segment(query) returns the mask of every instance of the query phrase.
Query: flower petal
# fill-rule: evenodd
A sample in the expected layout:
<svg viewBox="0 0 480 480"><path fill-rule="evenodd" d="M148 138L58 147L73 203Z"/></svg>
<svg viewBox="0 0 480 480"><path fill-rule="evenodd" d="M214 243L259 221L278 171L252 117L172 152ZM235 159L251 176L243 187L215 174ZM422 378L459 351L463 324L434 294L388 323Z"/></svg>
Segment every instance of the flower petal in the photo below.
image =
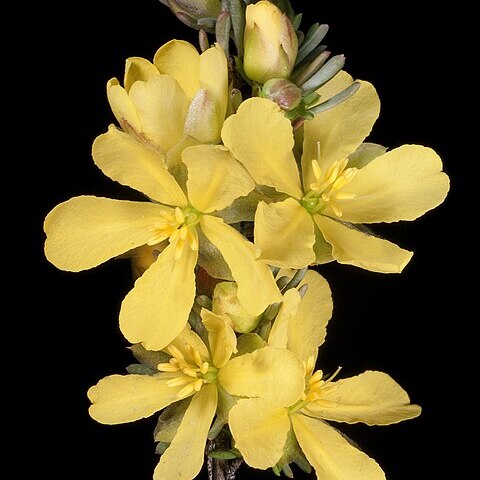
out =
<svg viewBox="0 0 480 480"><path fill-rule="evenodd" d="M95 163L105 175L112 179L137 190L157 201L165 204L183 207L187 205L187 199L174 177L168 172L162 155L139 142L135 137L110 126L109 131L96 139L93 144L92 152Z"/></svg>
<svg viewBox="0 0 480 480"><path fill-rule="evenodd" d="M188 148L183 153L182 158L188 170L187 190L191 204L198 210L205 213L210 213L216 210L221 210L227 207L237 198L248 195L255 187L255 183L241 164L234 159L224 146L200 145Z"/></svg>
<svg viewBox="0 0 480 480"><path fill-rule="evenodd" d="M139 116L143 134L157 147L165 153L183 138L183 129L189 103L187 97L176 81L168 75L156 75L146 82L137 81L133 84L129 94Z"/></svg>
<svg viewBox="0 0 480 480"><path fill-rule="evenodd" d="M227 110L228 98L228 67L226 55L222 47L217 42L215 45L203 52L200 57L199 74L200 88L205 89L211 94L214 102L215 122L215 133L213 143L219 143L221 136L221 132Z"/></svg>
<svg viewBox="0 0 480 480"><path fill-rule="evenodd" d="M314 219L325 238L332 245L333 257L340 263L353 265L371 271L383 273L400 273L408 263L412 257L413 253L403 249L388 241L364 233L356 229L348 227L341 223L322 215L315 215Z"/></svg>
<svg viewBox="0 0 480 480"><path fill-rule="evenodd" d="M94 267L114 257L147 243L152 234L151 229L159 219L162 212L172 210L168 208L154 203L123 201L91 196L80 196L71 199L56 206L47 216L44 225L47 238L45 245L45 253L48 260L60 269L76 272Z"/></svg>
<svg viewBox="0 0 480 480"><path fill-rule="evenodd" d="M356 194L355 198L342 204L343 220L356 223L393 222L403 220L413 220L442 203L446 196L449 189L449 178L442 170L442 163L440 158L432 149L416 145L404 145L378 157L360 170L346 188L350 192Z"/></svg>
<svg viewBox="0 0 480 480"><path fill-rule="evenodd" d="M232 227L224 223L222 219L211 216L204 215L200 223L203 233L218 249L231 270L232 275L238 286L237 295L242 306L249 315L255 316L261 313L271 304L281 300L281 296L270 269L266 263L255 259L254 246Z"/></svg>
<svg viewBox="0 0 480 480"><path fill-rule="evenodd" d="M112 78L107 84L107 97L112 111L120 125L128 127L137 132L141 132L141 124L136 110L126 90L121 86L116 78Z"/></svg>
<svg viewBox="0 0 480 480"><path fill-rule="evenodd" d="M200 471L204 461L204 453L208 432L217 407L217 389L214 384L204 385L192 399L187 409L173 441L162 456L154 472L154 480L174 479L179 480L192 480Z"/></svg>
<svg viewBox="0 0 480 480"><path fill-rule="evenodd" d="M289 290L284 294L281 307L276 317L268 338L268 345L273 347L282 348L287 348L289 337L288 333L289 331L289 324L296 315L297 310L302 299L297 290L293 288Z"/></svg>
<svg viewBox="0 0 480 480"><path fill-rule="evenodd" d="M385 474L377 463L367 455L359 450L350 443L338 432L323 421L296 414L291 416L292 425L296 436L302 450L310 463L315 469L318 478L325 480L385 480Z"/></svg>
<svg viewBox="0 0 480 480"><path fill-rule="evenodd" d="M276 406L289 406L294 404L301 396L304 390L305 383L304 378L305 373L303 365L295 354L287 350L267 346L250 353L233 358L219 371L218 378L219 383L232 395L247 397L261 397Z"/></svg>
<svg viewBox="0 0 480 480"><path fill-rule="evenodd" d="M225 121L222 133L223 143L246 168L258 184L271 186L296 198L302 198L299 174L295 159L292 151L294 141L291 123L285 116L282 110L272 101L259 98L251 98L241 104L236 114L232 115Z"/></svg>
<svg viewBox="0 0 480 480"><path fill-rule="evenodd" d="M177 394L182 387L170 387L166 386L168 379L164 379L160 376L136 375L113 375L100 380L98 384L90 388L88 392L88 397L92 403L89 409L89 413L92 418L100 423L112 425L135 421L149 416L169 405L177 400Z"/></svg>
<svg viewBox="0 0 480 480"><path fill-rule="evenodd" d="M289 198L281 202L271 203L260 202L256 210L254 232L255 242L258 258L278 267L300 269L314 262L315 256L313 249L315 241L314 223L309 213L293 198Z"/></svg>
<svg viewBox="0 0 480 480"><path fill-rule="evenodd" d="M302 170L304 177L304 184L305 188L313 182L311 167L311 160L316 159L324 172L333 162L342 160L356 151L359 146L369 134L380 112L380 100L373 85L367 82L361 81L360 87L352 97L331 109L316 115L314 119L305 123L304 130L304 151L302 157ZM338 93L353 83L353 79L348 73L341 71L334 78L318 91L324 101Z"/></svg>
<svg viewBox="0 0 480 480"><path fill-rule="evenodd" d="M283 455L285 445L290 427L290 421L287 409L283 407L274 407L263 399L242 399L231 410L229 416L229 426L235 441L235 447L241 452L244 459L249 466L260 469L266 469L277 464Z"/></svg>
<svg viewBox="0 0 480 480"><path fill-rule="evenodd" d="M300 359L304 362L310 357L316 355L317 349L324 342L326 335L326 327L332 315L333 305L331 291L327 282L323 277L313 270L309 270L302 281L299 286L308 285L307 291L298 306L296 312L289 321L288 336L288 349L297 354Z"/></svg>
<svg viewBox="0 0 480 480"><path fill-rule="evenodd" d="M237 351L236 347L237 341L235 333L224 317L217 315L210 311L202 308L201 316L204 326L208 332L208 336L211 354L214 366L220 368L226 364L232 355Z"/></svg>
<svg viewBox="0 0 480 480"><path fill-rule="evenodd" d="M161 47L157 52L154 58L154 63L160 73L169 75L177 81L189 99L193 98L200 87L199 82L199 70L200 56L194 46L188 42L180 40L171 40Z"/></svg>
<svg viewBox="0 0 480 480"><path fill-rule="evenodd" d="M154 264L135 282L135 286L124 299L120 313L120 328L125 337L132 343L142 343L147 350L161 350L174 340L185 327L195 296L195 278L194 269L196 264L198 253L185 246L181 257L176 261L176 248L175 244L170 244L158 257Z"/></svg>
<svg viewBox="0 0 480 480"><path fill-rule="evenodd" d="M154 76L159 75L158 69L149 61L141 57L131 57L126 60L124 83L125 91L129 92L133 84L137 81L141 81L145 82Z"/></svg>
<svg viewBox="0 0 480 480"><path fill-rule="evenodd" d="M376 371L367 371L357 376L337 381L330 384L336 388L327 389L321 399L335 403L335 407L314 407L315 416L326 419L340 422L353 423L361 422L370 425L389 425L417 417L421 412L421 407L410 403L409 395L387 374Z"/></svg>

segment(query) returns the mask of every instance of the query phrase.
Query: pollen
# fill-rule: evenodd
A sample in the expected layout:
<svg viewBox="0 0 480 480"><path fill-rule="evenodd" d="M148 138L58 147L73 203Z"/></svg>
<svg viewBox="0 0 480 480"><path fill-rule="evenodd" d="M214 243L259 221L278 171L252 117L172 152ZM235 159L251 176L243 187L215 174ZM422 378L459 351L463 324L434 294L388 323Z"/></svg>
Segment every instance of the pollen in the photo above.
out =
<svg viewBox="0 0 480 480"><path fill-rule="evenodd" d="M168 363L161 363L157 365L157 369L162 372L173 374L166 384L170 388L177 388L182 387L177 394L178 399L185 398L199 391L205 383L214 383L216 380L217 369L210 364L209 359L202 357L201 353L190 344L186 343L182 349L174 345L170 345L165 349L171 357Z"/></svg>

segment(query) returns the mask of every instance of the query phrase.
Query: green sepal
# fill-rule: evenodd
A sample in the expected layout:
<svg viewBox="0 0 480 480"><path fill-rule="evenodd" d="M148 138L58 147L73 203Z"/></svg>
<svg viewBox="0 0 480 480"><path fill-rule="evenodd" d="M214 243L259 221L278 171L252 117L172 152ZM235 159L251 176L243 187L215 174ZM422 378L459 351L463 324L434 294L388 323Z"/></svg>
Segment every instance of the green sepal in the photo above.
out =
<svg viewBox="0 0 480 480"><path fill-rule="evenodd" d="M191 397L174 403L166 407L160 415L154 431L154 440L157 442L166 443L168 444L172 442L175 436L187 409L190 404Z"/></svg>
<svg viewBox="0 0 480 480"><path fill-rule="evenodd" d="M166 353L162 351L153 351L147 350L140 344L136 344L129 347L129 348L136 359L142 364L156 371L158 363L167 363L171 357Z"/></svg>
<svg viewBox="0 0 480 480"><path fill-rule="evenodd" d="M368 165L371 161L380 156L386 153L387 148L381 145L372 143L365 142L358 147L357 150L348 157L349 161L348 163L348 167L354 167L360 169Z"/></svg>
<svg viewBox="0 0 480 480"><path fill-rule="evenodd" d="M136 375L152 375L159 372L158 371L157 369L150 368L149 366L142 364L132 364L128 366L127 365L126 369L129 374Z"/></svg>

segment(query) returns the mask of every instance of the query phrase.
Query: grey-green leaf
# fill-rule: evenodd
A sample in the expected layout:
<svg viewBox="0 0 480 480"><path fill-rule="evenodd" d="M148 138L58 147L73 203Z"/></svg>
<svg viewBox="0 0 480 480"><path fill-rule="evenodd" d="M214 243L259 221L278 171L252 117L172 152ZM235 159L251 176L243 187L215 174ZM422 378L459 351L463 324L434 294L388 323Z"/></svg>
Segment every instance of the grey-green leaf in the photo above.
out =
<svg viewBox="0 0 480 480"><path fill-rule="evenodd" d="M372 143L365 142L358 147L357 150L348 157L349 159L348 167L354 167L360 169L367 165L373 160L387 152L387 148L381 145Z"/></svg>

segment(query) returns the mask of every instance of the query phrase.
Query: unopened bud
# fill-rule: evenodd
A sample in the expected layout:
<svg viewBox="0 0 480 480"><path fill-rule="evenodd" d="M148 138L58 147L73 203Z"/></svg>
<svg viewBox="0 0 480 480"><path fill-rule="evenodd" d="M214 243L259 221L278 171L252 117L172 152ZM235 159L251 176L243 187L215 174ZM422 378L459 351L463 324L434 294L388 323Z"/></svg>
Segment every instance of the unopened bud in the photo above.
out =
<svg viewBox="0 0 480 480"><path fill-rule="evenodd" d="M179 19L183 21L187 18L191 20L196 21L207 18L212 18L216 19L220 13L221 7L221 0L167 0L168 5L172 11L176 14Z"/></svg>
<svg viewBox="0 0 480 480"><path fill-rule="evenodd" d="M296 60L298 49L298 40L294 28L287 15L282 13L280 9L268 1L262 0L255 4L248 5L246 11L246 23L244 41L245 52L244 57L244 71L249 78L262 85L272 78L289 78Z"/></svg>
<svg viewBox="0 0 480 480"><path fill-rule="evenodd" d="M303 93L301 89L287 79L271 79L265 83L262 89L262 96L271 100L278 104L283 110L290 110L296 108L301 102Z"/></svg>
<svg viewBox="0 0 480 480"><path fill-rule="evenodd" d="M233 282L221 282L216 285L213 296L212 307L213 314L222 315L226 315L231 322L231 325L234 330L239 333L248 333L255 329L260 319L260 316L253 317L245 312L238 299L237 292L237 284Z"/></svg>

